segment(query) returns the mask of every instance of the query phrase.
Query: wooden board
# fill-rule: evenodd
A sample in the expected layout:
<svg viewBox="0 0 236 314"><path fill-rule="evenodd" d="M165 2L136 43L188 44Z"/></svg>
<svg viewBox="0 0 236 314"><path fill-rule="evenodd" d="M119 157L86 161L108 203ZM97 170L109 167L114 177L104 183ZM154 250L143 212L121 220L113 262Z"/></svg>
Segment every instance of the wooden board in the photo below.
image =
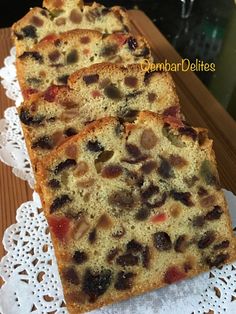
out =
<svg viewBox="0 0 236 314"><path fill-rule="evenodd" d="M211 136L214 140L214 146L216 153L222 186L236 194L236 124L234 121L209 92L200 81L193 72L177 72L173 74L183 110L188 122L196 126L207 127ZM26 182L18 179L12 174L11 168L0 163L0 238L2 238L5 229L10 225L15 222L15 212L21 203L28 200L31 200L32 192ZM180 62L181 58L175 50L158 30L155 26L143 12L136 10L131 10L130 15L135 32L143 35L149 42L156 58L161 61L166 59L170 62ZM2 67L4 58L8 55L11 46L10 39L10 29L0 29L0 36L1 43L0 56L0 67ZM5 95L4 89L0 86L0 117L2 117L5 108L14 104ZM3 247L0 246L0 258L4 253Z"/></svg>

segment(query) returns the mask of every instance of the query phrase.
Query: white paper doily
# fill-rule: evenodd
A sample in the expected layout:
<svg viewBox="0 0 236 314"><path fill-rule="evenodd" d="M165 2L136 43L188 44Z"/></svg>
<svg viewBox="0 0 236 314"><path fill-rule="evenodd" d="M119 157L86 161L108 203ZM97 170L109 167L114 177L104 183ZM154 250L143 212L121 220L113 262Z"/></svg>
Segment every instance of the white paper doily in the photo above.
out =
<svg viewBox="0 0 236 314"><path fill-rule="evenodd" d="M67 310L64 306L62 289L57 268L50 236L48 232L48 226L42 211L40 210L41 206L38 195L34 192L33 197L33 201L26 202L18 208L16 217L17 223L9 227L5 232L3 242L7 254L2 260L0 264L0 275L4 279L5 283L0 291L0 308L1 314L29 314L33 313L42 314L52 313L61 314L66 314ZM217 313L223 313L232 314L236 313L236 263L228 266L225 266L221 269L216 269L192 279L187 280L120 303L91 312L95 314L168 314L172 313L177 314L197 314L208 313L210 309ZM236 198L231 192L225 191L233 222L233 226L236 226Z"/></svg>

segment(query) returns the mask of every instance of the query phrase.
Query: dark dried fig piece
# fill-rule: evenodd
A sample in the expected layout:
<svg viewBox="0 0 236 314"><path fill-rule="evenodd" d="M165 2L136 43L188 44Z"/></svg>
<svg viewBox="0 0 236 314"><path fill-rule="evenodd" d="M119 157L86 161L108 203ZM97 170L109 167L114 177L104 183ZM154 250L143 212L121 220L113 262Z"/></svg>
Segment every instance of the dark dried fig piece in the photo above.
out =
<svg viewBox="0 0 236 314"><path fill-rule="evenodd" d="M88 241L92 244L94 244L96 240L97 234L95 227L89 234L88 239Z"/></svg>
<svg viewBox="0 0 236 314"><path fill-rule="evenodd" d="M106 57L111 57L116 55L118 50L118 45L116 44L110 44L108 45L103 47L100 53L100 56L104 57L108 58Z"/></svg>
<svg viewBox="0 0 236 314"><path fill-rule="evenodd" d="M217 205L215 206L214 206L213 210L210 211L206 214L205 219L210 221L212 220L216 220L220 218L223 213L223 211L221 207Z"/></svg>
<svg viewBox="0 0 236 314"><path fill-rule="evenodd" d="M194 217L192 222L194 227L202 227L205 223L205 217L201 215L199 216Z"/></svg>
<svg viewBox="0 0 236 314"><path fill-rule="evenodd" d="M35 60L36 61L38 61L41 65L43 62L43 57L39 52L35 51L25 51L20 57L19 55L19 59L24 59L28 57L29 57Z"/></svg>
<svg viewBox="0 0 236 314"><path fill-rule="evenodd" d="M207 264L211 267L218 267L224 263L229 257L229 254L227 253L222 253L218 254L215 258L208 257L206 260Z"/></svg>
<svg viewBox="0 0 236 314"><path fill-rule="evenodd" d="M128 122L132 123L133 122L136 120L138 113L138 112L139 111L130 109L126 109L119 114L121 121Z"/></svg>
<svg viewBox="0 0 236 314"><path fill-rule="evenodd" d="M203 187L199 187L198 191L198 195L201 197L208 195L208 194L207 190Z"/></svg>
<svg viewBox="0 0 236 314"><path fill-rule="evenodd" d="M148 246L145 246L142 252L142 263L143 267L148 268L150 263L150 251Z"/></svg>
<svg viewBox="0 0 236 314"><path fill-rule="evenodd" d="M192 201L191 200L191 193L189 192L179 192L172 190L171 192L171 196L172 196L174 200L179 201L183 204L188 207L190 207L194 205Z"/></svg>
<svg viewBox="0 0 236 314"><path fill-rule="evenodd" d="M92 140L88 141L87 145L87 149L92 152L96 152L103 151L104 149L104 148L97 140L95 141L90 141Z"/></svg>
<svg viewBox="0 0 236 314"><path fill-rule="evenodd" d="M64 134L68 137L70 137L77 134L78 133L76 129L71 127L67 129L64 131Z"/></svg>
<svg viewBox="0 0 236 314"><path fill-rule="evenodd" d="M122 94L120 90L113 84L111 84L107 86L104 89L104 94L109 98L113 100L118 100L122 99Z"/></svg>
<svg viewBox="0 0 236 314"><path fill-rule="evenodd" d="M35 26L31 25L26 25L28 26L23 27L21 30L23 34L24 37L32 38L33 39L37 38L37 30Z"/></svg>
<svg viewBox="0 0 236 314"><path fill-rule="evenodd" d="M188 238L184 235L180 235L177 239L175 243L174 248L176 252L184 253L186 250L188 244L187 239Z"/></svg>
<svg viewBox="0 0 236 314"><path fill-rule="evenodd" d="M80 265L81 264L85 263L88 259L88 258L87 254L83 251L81 251L77 250L77 252L76 250L73 256L73 260L75 263Z"/></svg>
<svg viewBox="0 0 236 314"><path fill-rule="evenodd" d="M78 275L75 269L71 267L66 269L65 269L61 272L63 272L63 278L70 283L76 285L78 285L80 282Z"/></svg>
<svg viewBox="0 0 236 314"><path fill-rule="evenodd" d="M53 141L51 137L47 136L43 136L37 139L37 140L33 142L31 148L35 149L36 148L44 149L48 150L52 149L54 145L53 146Z"/></svg>
<svg viewBox="0 0 236 314"><path fill-rule="evenodd" d="M140 156L141 154L141 152L139 148L135 145L130 143L126 143L125 147L127 151L129 154L130 155L133 157L135 157L135 158Z"/></svg>
<svg viewBox="0 0 236 314"><path fill-rule="evenodd" d="M133 208L135 203L134 198L131 191L125 189L121 189L123 190L116 191L111 194L108 198L108 203L112 206L119 207L117 208L129 210Z"/></svg>
<svg viewBox="0 0 236 314"><path fill-rule="evenodd" d="M144 208L146 207L139 209L140 210L136 213L135 218L139 221L143 221L147 219L150 215L150 209L148 208Z"/></svg>
<svg viewBox="0 0 236 314"><path fill-rule="evenodd" d="M93 74L89 75L83 76L83 80L86 84L87 85L93 84L97 82L98 82L99 78L99 75L97 74Z"/></svg>
<svg viewBox="0 0 236 314"><path fill-rule="evenodd" d="M118 165L110 164L112 165L108 165L103 168L101 172L101 176L104 178L112 179L117 177L121 175L123 170L122 171L122 167Z"/></svg>
<svg viewBox="0 0 236 314"><path fill-rule="evenodd" d="M154 243L154 245L157 250L162 251L170 250L172 247L172 243L169 235L165 232L158 232L153 235Z"/></svg>
<svg viewBox="0 0 236 314"><path fill-rule="evenodd" d="M138 46L137 40L133 37L129 37L127 41L129 49L132 51L132 50L136 50L136 49Z"/></svg>
<svg viewBox="0 0 236 314"><path fill-rule="evenodd" d="M108 252L107 257L106 259L108 263L111 263L118 254L120 250L117 248L113 249L112 249Z"/></svg>
<svg viewBox="0 0 236 314"><path fill-rule="evenodd" d="M135 252L139 252L143 250L143 248L142 244L137 241L134 239L133 239L127 243L126 248L127 251Z"/></svg>
<svg viewBox="0 0 236 314"><path fill-rule="evenodd" d="M214 250L224 249L229 247L229 242L230 244L229 240L225 240L217 244L215 244L213 248L214 248Z"/></svg>
<svg viewBox="0 0 236 314"><path fill-rule="evenodd" d="M157 162L151 160L146 162L141 166L140 170L144 173L147 174L150 174L153 170L157 168Z"/></svg>
<svg viewBox="0 0 236 314"><path fill-rule="evenodd" d="M122 255L117 258L116 261L117 264L123 266L133 266L138 264L139 262L139 257L134 255L130 253L129 253Z"/></svg>
<svg viewBox="0 0 236 314"><path fill-rule="evenodd" d="M21 122L25 124L26 125L39 125L45 118L45 116L41 115L32 116L30 115L30 111L28 109L22 108L20 112L20 118Z"/></svg>
<svg viewBox="0 0 236 314"><path fill-rule="evenodd" d="M146 200L150 198L154 195L159 193L159 187L152 184L150 184L149 187L147 187L143 192L142 190L141 195L142 199Z"/></svg>
<svg viewBox="0 0 236 314"><path fill-rule="evenodd" d="M54 200L50 207L50 213L52 213L64 206L66 204L71 202L72 201L70 197L67 195L65 194L58 197L55 199Z"/></svg>
<svg viewBox="0 0 236 314"><path fill-rule="evenodd" d="M197 135L196 129L195 131L192 127L186 126L179 128L178 130L181 135L185 135L192 138L195 142L197 138L198 133Z"/></svg>
<svg viewBox="0 0 236 314"><path fill-rule="evenodd" d="M77 62L78 60L78 53L76 49L74 49L69 53L68 54L66 58L67 65L68 64L72 64Z"/></svg>
<svg viewBox="0 0 236 314"><path fill-rule="evenodd" d="M133 279L135 275L135 274L131 272L127 272L121 271L117 274L116 280L114 285L115 289L120 291L125 290L127 290L131 288L133 284Z"/></svg>
<svg viewBox="0 0 236 314"><path fill-rule="evenodd" d="M89 300L91 303L96 301L97 298L106 292L106 291L110 285L112 280L112 271L108 269L104 269L99 272L94 272L89 269L88 268L85 272L83 279L82 288L83 292L85 292L90 298Z"/></svg>
<svg viewBox="0 0 236 314"><path fill-rule="evenodd" d="M207 231L201 238L198 242L198 248L200 249L204 249L208 247L213 243L215 239L215 235L213 231Z"/></svg>
<svg viewBox="0 0 236 314"><path fill-rule="evenodd" d="M61 186L59 181L55 179L51 179L48 183L48 185L50 188L55 189L60 188L60 186Z"/></svg>
<svg viewBox="0 0 236 314"><path fill-rule="evenodd" d="M168 179L172 177L173 175L173 173L171 165L168 161L168 160L162 157L159 158L161 158L161 162L159 168L158 167L158 172L162 178L163 177L164 179Z"/></svg>
<svg viewBox="0 0 236 314"><path fill-rule="evenodd" d="M72 159L66 159L66 160L60 163L56 166L54 170L54 174L57 175L65 169L72 167L76 165L76 160Z"/></svg>

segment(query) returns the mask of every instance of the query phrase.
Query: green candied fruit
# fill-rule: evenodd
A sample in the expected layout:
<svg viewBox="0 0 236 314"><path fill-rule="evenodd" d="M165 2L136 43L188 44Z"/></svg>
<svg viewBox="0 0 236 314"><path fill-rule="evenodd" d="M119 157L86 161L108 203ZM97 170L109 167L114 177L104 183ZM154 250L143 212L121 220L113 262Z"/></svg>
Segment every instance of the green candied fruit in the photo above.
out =
<svg viewBox="0 0 236 314"><path fill-rule="evenodd" d="M164 126L162 129L162 133L164 137L165 136L174 146L179 147L184 147L186 146L185 143L184 143L180 140L178 136L170 132L170 130L168 126Z"/></svg>
<svg viewBox="0 0 236 314"><path fill-rule="evenodd" d="M219 184L216 174L216 170L212 163L208 160L204 160L201 165L200 170L200 175L207 185L214 185L218 186Z"/></svg>

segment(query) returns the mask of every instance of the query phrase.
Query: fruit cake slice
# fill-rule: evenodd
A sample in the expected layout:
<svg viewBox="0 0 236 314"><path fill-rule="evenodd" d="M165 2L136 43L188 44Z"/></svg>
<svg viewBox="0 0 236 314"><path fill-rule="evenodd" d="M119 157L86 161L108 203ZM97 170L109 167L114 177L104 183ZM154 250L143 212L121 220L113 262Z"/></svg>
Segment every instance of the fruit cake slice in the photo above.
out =
<svg viewBox="0 0 236 314"><path fill-rule="evenodd" d="M166 115L179 116L179 105L173 81L170 75L165 72L158 72L146 73L141 71L140 65L136 64L125 67L120 65L105 63L104 64L94 65L84 70L79 71L71 80L71 85L72 89L66 86L53 86L43 93L31 96L31 98L18 108L19 115L21 120L29 153L34 167L38 160L50 153L52 149L58 146L69 137L79 132L85 125L94 120L107 116L117 116L124 120L133 120L138 110L148 110Z"/></svg>
<svg viewBox="0 0 236 314"><path fill-rule="evenodd" d="M220 189L214 153L212 149L212 141L207 138L206 130L194 128L170 120L149 112L141 112L134 123L126 123L122 125L116 118L105 118L88 125L80 134L73 137L57 149L39 165L39 176L38 183L41 189L41 199L51 232L63 287L66 303L70 313L81 313L190 277L236 259L236 239L233 235L229 216L222 189Z"/></svg>
<svg viewBox="0 0 236 314"><path fill-rule="evenodd" d="M130 29L130 23L127 14L123 8L117 7L107 8L97 3L94 3L90 6L83 6L83 2L76 0L56 0L58 1L49 0L44 2L44 5L47 9L36 7L32 9L21 19L12 26L12 34L15 45L16 45L17 55L20 55L31 48L45 37L52 34L56 34L75 29L89 29L98 30L103 33L124 32L128 32Z"/></svg>
<svg viewBox="0 0 236 314"><path fill-rule="evenodd" d="M19 82L22 90L25 97L31 93L44 90L52 84L66 84L68 76L77 70L95 63L100 63L106 61L117 63L129 64L139 62L144 59L152 60L149 46L145 39L139 36L135 38L129 34L115 34L105 35L99 32L91 30L73 30L59 35L53 35L45 39L35 46L32 50L25 52L18 58L16 63Z"/></svg>

